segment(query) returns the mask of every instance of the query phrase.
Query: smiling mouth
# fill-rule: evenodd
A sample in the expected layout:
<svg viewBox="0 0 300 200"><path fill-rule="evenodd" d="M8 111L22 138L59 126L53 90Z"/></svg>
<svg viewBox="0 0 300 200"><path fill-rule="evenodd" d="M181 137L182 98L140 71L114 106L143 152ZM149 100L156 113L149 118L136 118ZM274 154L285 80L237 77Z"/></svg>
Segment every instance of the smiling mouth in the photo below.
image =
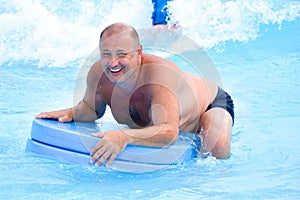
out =
<svg viewBox="0 0 300 200"><path fill-rule="evenodd" d="M110 72L115 73L121 72L120 71L124 68L122 67L116 67L112 68L109 68Z"/></svg>

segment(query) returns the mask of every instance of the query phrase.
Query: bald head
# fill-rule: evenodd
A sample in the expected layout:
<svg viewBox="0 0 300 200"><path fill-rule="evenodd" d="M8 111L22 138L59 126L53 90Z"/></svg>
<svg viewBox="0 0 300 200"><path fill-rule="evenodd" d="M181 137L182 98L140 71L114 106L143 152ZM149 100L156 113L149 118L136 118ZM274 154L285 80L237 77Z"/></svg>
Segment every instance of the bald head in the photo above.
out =
<svg viewBox="0 0 300 200"><path fill-rule="evenodd" d="M129 34L133 40L136 44L138 46L140 42L139 43L139 38L138 34L135 29L131 26L123 23L114 23L116 24L112 24L104 29L101 33L100 36L100 43L104 41L106 39L112 36L120 34Z"/></svg>

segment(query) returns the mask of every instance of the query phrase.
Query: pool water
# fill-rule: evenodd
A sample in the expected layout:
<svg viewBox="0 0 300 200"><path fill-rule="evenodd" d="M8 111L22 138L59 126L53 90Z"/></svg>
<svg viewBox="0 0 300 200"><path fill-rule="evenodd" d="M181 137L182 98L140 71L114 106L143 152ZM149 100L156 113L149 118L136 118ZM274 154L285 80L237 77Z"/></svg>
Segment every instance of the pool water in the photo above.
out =
<svg viewBox="0 0 300 200"><path fill-rule="evenodd" d="M300 199L299 179L300 169L300 136L298 126L300 119L300 5L299 1L257 1L251 8L247 1L204 1L203 5L198 2L186 1L202 11L202 18L197 21L193 20L190 15L200 15L194 12L184 13L182 6L171 5L174 13L182 24L183 28L182 32L192 38L204 48L214 63L222 79L223 86L231 95L234 101L236 110L236 118L232 136L231 157L226 160L217 160L212 157L204 158L196 157L185 163L150 173L134 174L61 162L25 152L26 141L30 136L31 123L36 113L72 106L74 86L82 63L89 54L97 45L99 32L106 24L120 18L124 12L120 7L127 8L130 12L122 20L140 28L151 26L151 1L142 4L135 1L102 2L92 1L63 1L55 3L28 0L20 1L1 2L0 15L1 36L0 49L0 191L0 199L184 199ZM237 18L244 22L238 30L236 26ZM231 16L230 11L240 11L238 17ZM68 28L72 33L62 31L62 27ZM213 17L212 11L222 14ZM195 33L196 26L202 28ZM48 30L49 22L53 26ZM178 4L183 1L175 0ZM140 18L136 19L136 13Z"/></svg>

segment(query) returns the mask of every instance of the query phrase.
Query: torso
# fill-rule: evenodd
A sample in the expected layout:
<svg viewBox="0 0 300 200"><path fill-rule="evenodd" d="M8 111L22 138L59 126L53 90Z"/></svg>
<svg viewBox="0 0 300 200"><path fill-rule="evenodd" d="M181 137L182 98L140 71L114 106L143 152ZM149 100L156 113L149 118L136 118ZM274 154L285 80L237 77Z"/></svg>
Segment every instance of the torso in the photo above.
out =
<svg viewBox="0 0 300 200"><path fill-rule="evenodd" d="M151 120L149 114L149 110L151 106L151 99L148 99L146 93L146 86L140 88L129 93L123 92L123 90L117 86L111 83L104 75L100 80L98 84L96 95L100 95L107 105L110 106L113 115L116 121L121 124L127 124L129 127L134 128L143 127L147 126L151 124ZM97 100L96 103L97 105Z"/></svg>
<svg viewBox="0 0 300 200"><path fill-rule="evenodd" d="M119 87L115 85L107 79L105 75L101 77L96 90L96 96L101 96L105 103L111 107L112 114L118 123L125 124L132 128L145 127L153 124L149 115L151 106L151 95L149 95L149 87L151 87L151 77L154 76L153 80L156 80L155 76L159 75L154 73L159 73L158 70L149 70L145 68L141 68L140 73L141 73L138 80L141 87L138 87L131 92L126 93ZM176 79L177 85L174 89L174 91L178 96L180 103L184 109L181 109L180 116L180 130L187 132L194 132L197 130L200 117L205 111L208 106L215 98L217 91L217 86L203 79L181 71L174 64L174 71L177 73L171 77ZM164 62L166 60L152 55L144 54L143 57L143 65L147 64ZM141 83L146 80L145 84ZM97 107L97 100L96 102L96 109Z"/></svg>

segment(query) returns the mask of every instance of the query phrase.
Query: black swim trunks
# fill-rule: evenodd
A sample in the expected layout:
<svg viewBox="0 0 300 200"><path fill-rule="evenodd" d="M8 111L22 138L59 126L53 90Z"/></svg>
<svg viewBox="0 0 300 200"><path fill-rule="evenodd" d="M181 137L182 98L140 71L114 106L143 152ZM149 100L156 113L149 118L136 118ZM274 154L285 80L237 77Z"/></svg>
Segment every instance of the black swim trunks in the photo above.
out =
<svg viewBox="0 0 300 200"><path fill-rule="evenodd" d="M234 125L234 117L235 119L234 112L234 106L233 101L228 93L223 90L222 88L218 87L218 92L216 97L212 103L207 107L206 111L210 110L211 108L218 107L222 108L228 111L232 118L233 123Z"/></svg>

